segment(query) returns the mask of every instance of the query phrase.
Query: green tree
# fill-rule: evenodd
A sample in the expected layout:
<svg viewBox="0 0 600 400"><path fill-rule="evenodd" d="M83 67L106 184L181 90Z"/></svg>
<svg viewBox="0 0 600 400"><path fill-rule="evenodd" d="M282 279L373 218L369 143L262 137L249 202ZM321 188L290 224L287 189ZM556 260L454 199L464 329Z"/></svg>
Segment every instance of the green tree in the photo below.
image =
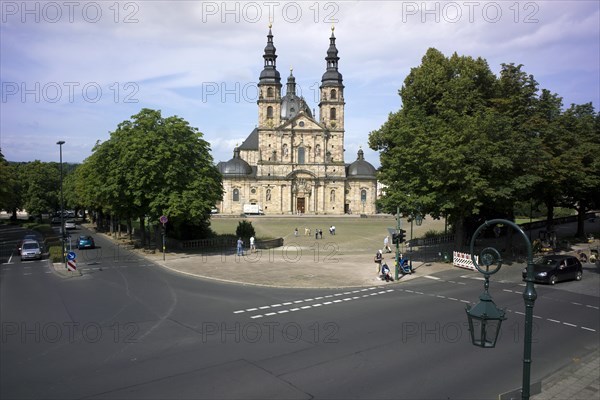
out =
<svg viewBox="0 0 600 400"><path fill-rule="evenodd" d="M81 190L86 199L95 203L105 211L115 214L139 219L142 233L142 243L146 243L145 230L146 217L155 222L162 215L167 215L171 224L189 224L204 225L209 218L211 208L221 199L223 192L221 176L214 165L209 146L198 129L190 126L188 122L177 116L164 118L158 110L142 109L139 113L120 123L107 142L97 144L91 157L87 160L78 180L79 187L101 183L101 188L86 188Z"/></svg>
<svg viewBox="0 0 600 400"><path fill-rule="evenodd" d="M15 166L6 161L0 149L0 182L2 183L0 186L0 210L5 210L9 212L16 212L18 204L19 197L18 195L19 189L18 185L19 181L17 177L17 170Z"/></svg>
<svg viewBox="0 0 600 400"><path fill-rule="evenodd" d="M36 160L36 161L24 164L20 170L20 177L23 183L23 208L31 215L36 215L40 220L42 213L48 212L59 208L60 200L60 176L58 163L46 163Z"/></svg>
<svg viewBox="0 0 600 400"><path fill-rule="evenodd" d="M510 117L493 107L496 96L496 79L485 61L455 54L448 59L436 49L429 49L423 58L420 66L412 69L399 93L403 103L402 109L390 115L388 121L378 130L371 132L368 142L371 148L381 152L379 179L388 186L382 202L385 211L395 212L397 206L407 215L418 209L435 217L446 216L455 230L457 246L463 245L466 234L466 223L476 220L486 208L499 213L509 211L514 190L512 184L515 159Z"/></svg>
<svg viewBox="0 0 600 400"><path fill-rule="evenodd" d="M255 236L255 230L252 224L252 222L244 220L240 220L236 229L236 236L239 237L246 239L250 238L251 236Z"/></svg>
<svg viewBox="0 0 600 400"><path fill-rule="evenodd" d="M584 222L586 212L597 208L600 204L600 157L600 131L598 123L600 117L595 112L592 103L580 105L572 104L562 115L558 122L559 130L563 145L561 154L557 155L557 163L561 164L561 169L563 176L557 200L563 207L574 208L578 215L578 222L576 236L585 237Z"/></svg>

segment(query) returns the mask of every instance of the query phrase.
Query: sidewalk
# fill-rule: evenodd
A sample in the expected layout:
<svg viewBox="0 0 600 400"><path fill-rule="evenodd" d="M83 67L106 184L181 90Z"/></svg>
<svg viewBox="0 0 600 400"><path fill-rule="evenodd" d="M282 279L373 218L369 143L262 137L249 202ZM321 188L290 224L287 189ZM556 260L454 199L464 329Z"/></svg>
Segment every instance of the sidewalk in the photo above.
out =
<svg viewBox="0 0 600 400"><path fill-rule="evenodd" d="M355 287L392 284L380 280L377 275L377 264L374 263L372 255L345 255L323 250L315 252L313 248L294 247L282 249L258 250L254 253L244 252L244 256L236 256L233 252L209 255L194 253L167 253L163 262L163 253L143 254L147 258L168 269L181 273L220 281L250 285L296 288L328 288ZM399 281L401 282L432 274L447 269L452 268L452 264L415 262L413 265L414 273L405 275L399 274ZM394 253L384 254L384 260L393 272Z"/></svg>

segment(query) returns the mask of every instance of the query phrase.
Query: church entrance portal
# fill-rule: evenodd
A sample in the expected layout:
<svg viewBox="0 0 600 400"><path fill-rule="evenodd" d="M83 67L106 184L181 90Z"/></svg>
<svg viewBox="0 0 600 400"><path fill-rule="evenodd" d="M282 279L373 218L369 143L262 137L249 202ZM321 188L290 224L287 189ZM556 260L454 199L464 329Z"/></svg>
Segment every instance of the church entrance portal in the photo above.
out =
<svg viewBox="0 0 600 400"><path fill-rule="evenodd" d="M301 197L297 198L297 205L296 209L298 213L300 213L304 214L305 212L305 199L304 197Z"/></svg>

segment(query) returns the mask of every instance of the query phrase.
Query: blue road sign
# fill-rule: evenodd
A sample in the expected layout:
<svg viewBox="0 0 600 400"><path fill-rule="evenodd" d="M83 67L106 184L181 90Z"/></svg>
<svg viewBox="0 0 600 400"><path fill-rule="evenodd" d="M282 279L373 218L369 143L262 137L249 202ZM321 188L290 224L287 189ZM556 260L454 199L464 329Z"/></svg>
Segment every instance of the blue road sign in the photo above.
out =
<svg viewBox="0 0 600 400"><path fill-rule="evenodd" d="M76 253L72 251L70 251L69 253L68 251L67 258L69 260L75 260L76 258Z"/></svg>

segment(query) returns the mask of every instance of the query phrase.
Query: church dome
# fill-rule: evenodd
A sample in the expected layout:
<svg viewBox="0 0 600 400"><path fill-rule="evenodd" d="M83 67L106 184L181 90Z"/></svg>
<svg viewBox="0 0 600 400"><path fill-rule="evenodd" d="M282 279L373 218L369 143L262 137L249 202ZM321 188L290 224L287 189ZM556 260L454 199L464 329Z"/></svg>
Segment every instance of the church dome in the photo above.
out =
<svg viewBox="0 0 600 400"><path fill-rule="evenodd" d="M309 107L303 97L299 97L296 93L296 85L295 78L292 73L291 69L289 78L288 76L286 94L281 101L281 119L291 119L297 115L301 110L310 117L312 118L312 114Z"/></svg>
<svg viewBox="0 0 600 400"><path fill-rule="evenodd" d="M364 159L364 153L362 149L359 149L358 154L357 160L350 164L348 168L348 177L363 177L374 178L376 174L376 170L374 166L365 160Z"/></svg>
<svg viewBox="0 0 600 400"><path fill-rule="evenodd" d="M220 173L224 175L248 175L252 173L252 167L244 160L240 158L239 153L239 148L236 147L234 150L234 157L230 160L224 163L220 163L218 166Z"/></svg>

